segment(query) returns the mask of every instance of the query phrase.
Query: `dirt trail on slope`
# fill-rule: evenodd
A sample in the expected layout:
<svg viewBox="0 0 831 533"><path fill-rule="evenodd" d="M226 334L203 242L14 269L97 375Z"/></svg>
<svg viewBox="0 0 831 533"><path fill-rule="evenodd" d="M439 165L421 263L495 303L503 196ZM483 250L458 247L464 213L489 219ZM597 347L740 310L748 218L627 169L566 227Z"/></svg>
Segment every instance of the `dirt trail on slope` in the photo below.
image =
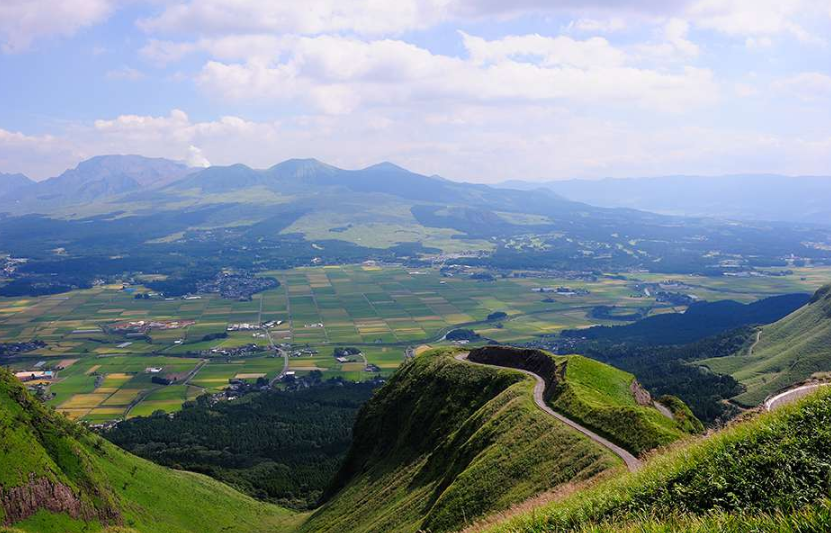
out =
<svg viewBox="0 0 831 533"><path fill-rule="evenodd" d="M468 360L469 352L464 352L455 356L457 360L477 365L496 368L502 368L521 372L534 378L536 382L534 389L534 400L538 408L565 424L588 437L595 442L608 449L621 458L624 462L629 470L633 472L638 470L642 466L642 462L628 451L604 438L585 427L555 411L544 402L545 382L542 377L530 371L509 367L479 363Z"/></svg>

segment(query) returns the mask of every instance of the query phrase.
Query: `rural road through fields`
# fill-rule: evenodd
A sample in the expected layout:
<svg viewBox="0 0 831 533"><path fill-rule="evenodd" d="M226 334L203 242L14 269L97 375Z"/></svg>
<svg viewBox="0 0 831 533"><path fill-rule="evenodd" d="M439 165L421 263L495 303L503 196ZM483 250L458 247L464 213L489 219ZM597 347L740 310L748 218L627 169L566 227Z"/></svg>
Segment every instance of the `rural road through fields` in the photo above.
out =
<svg viewBox="0 0 831 533"><path fill-rule="evenodd" d="M804 385L783 392L771 397L764 402L765 409L768 411L772 411L782 406L793 402L814 392L821 387L831 385L831 383L816 383L814 384Z"/></svg>
<svg viewBox="0 0 831 533"><path fill-rule="evenodd" d="M637 470L642 466L642 462L629 452L570 419L556 412L544 402L544 397L545 383L542 377L532 372L515 368L479 363L468 360L469 352L464 352L455 356L457 360L486 367L501 368L518 371L533 377L536 381L534 389L534 400L537 406L546 413L554 417L561 422L576 430L602 446L608 449L621 458L624 462L629 470L633 472Z"/></svg>

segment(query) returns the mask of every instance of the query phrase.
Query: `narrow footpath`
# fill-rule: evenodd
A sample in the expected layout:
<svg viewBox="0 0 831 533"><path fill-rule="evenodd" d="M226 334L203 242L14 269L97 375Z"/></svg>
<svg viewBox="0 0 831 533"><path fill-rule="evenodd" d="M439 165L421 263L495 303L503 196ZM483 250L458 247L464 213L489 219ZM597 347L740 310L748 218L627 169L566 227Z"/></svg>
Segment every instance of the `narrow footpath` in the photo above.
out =
<svg viewBox="0 0 831 533"><path fill-rule="evenodd" d="M622 459L629 470L633 472L638 470L642 466L642 462L628 451L604 438L585 427L555 411L545 403L544 398L545 383L542 377L530 371L509 367L505 367L480 363L468 360L469 351L454 356L457 360L473 364L495 368L502 368L517 371L533 377L536 381L534 392L534 400L537 406L546 413L575 430L583 434L595 442L611 451Z"/></svg>

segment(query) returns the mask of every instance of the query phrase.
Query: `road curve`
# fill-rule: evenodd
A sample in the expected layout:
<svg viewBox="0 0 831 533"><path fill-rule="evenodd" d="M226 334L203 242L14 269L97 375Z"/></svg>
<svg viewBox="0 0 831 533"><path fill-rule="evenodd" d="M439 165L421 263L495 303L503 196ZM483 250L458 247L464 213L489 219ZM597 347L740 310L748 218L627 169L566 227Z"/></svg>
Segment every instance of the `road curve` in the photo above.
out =
<svg viewBox="0 0 831 533"><path fill-rule="evenodd" d="M782 406L796 401L799 399L808 395L821 387L831 385L831 383L816 383L814 384L804 385L783 392L769 398L764 403L765 409L768 411L772 411Z"/></svg>
<svg viewBox="0 0 831 533"><path fill-rule="evenodd" d="M633 472L638 470L642 466L642 462L628 451L604 438L585 427L555 411L545 403L544 398L545 383L542 377L532 372L526 370L509 367L505 367L480 363L468 360L469 352L464 352L454 356L457 360L477 365L518 371L535 378L536 382L534 389L534 400L538 408L575 430L583 434L592 440L611 451L622 459L629 470Z"/></svg>

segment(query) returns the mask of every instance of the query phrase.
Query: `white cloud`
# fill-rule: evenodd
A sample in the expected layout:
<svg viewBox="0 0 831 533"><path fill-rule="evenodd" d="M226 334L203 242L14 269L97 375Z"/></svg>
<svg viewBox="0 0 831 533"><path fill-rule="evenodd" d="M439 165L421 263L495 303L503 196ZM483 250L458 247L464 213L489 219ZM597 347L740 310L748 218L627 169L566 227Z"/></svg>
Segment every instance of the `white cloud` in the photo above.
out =
<svg viewBox="0 0 831 533"><path fill-rule="evenodd" d="M198 77L199 86L220 97L241 100L301 100L326 113L350 113L361 106L412 105L425 102L493 102L570 100L581 103L604 104L634 104L653 109L678 110L709 104L717 99L718 87L709 70L686 67L670 72L636 68L625 64L625 55L600 38L578 41L566 37L546 38L534 35L513 37L491 41L463 34L465 45L471 56L470 60L437 54L402 41L386 40L365 42L360 40L329 36L297 39L283 61L274 62L254 60L243 63L208 62ZM531 54L538 62L522 61Z"/></svg>
<svg viewBox="0 0 831 533"><path fill-rule="evenodd" d="M134 81L139 80L145 77L142 72L134 68L126 66L122 66L121 68L109 71L106 74L106 78L114 80L125 80Z"/></svg>
<svg viewBox="0 0 831 533"><path fill-rule="evenodd" d="M62 137L51 135L29 135L0 128L0 172L21 172L33 178L38 178L50 175L57 170L67 168L77 161L81 153L74 149L70 141Z"/></svg>
<svg viewBox="0 0 831 533"><path fill-rule="evenodd" d="M200 52L206 53L215 58L225 60L253 60L268 61L276 58L298 40L296 36L284 36L280 37L264 34L249 34L247 35L232 35L210 38L202 38L192 42L180 42L151 39L139 50L139 54L146 60L158 66L165 66L180 60L188 55Z"/></svg>
<svg viewBox="0 0 831 533"><path fill-rule="evenodd" d="M769 48L773 46L773 41L770 37L763 36L759 37L746 37L745 44L748 49L765 49Z"/></svg>
<svg viewBox="0 0 831 533"><path fill-rule="evenodd" d="M0 5L0 50L6 53L13 53L27 50L36 39L54 36L70 36L82 28L102 21L108 17L113 9L113 2L109 0L1 0Z"/></svg>
<svg viewBox="0 0 831 533"><path fill-rule="evenodd" d="M660 41L633 45L634 52L645 59L670 60L678 60L684 61L699 56L699 46L687 38L691 25L685 20L677 18L671 18L661 26L659 34Z"/></svg>
<svg viewBox="0 0 831 533"><path fill-rule="evenodd" d="M204 155L201 149L195 146L190 145L188 149L188 156L185 162L191 167L199 167L206 168L211 166L210 162Z"/></svg>
<svg viewBox="0 0 831 533"><path fill-rule="evenodd" d="M774 82L773 87L777 90L806 102L813 102L831 99L831 76L817 72L804 72Z"/></svg>
<svg viewBox="0 0 831 533"><path fill-rule="evenodd" d="M596 37L583 41L575 40L567 36L545 37L538 35L507 36L500 39L490 41L461 32L464 46L473 62L479 65L510 60L519 60L532 57L544 66L570 66L580 68L621 66L625 61L625 54L620 50L615 48L604 38Z"/></svg>
<svg viewBox="0 0 831 533"><path fill-rule="evenodd" d="M606 19L602 19L582 18L569 24L567 29L572 30L589 33L610 33L624 30L627 26L626 22L623 18L617 17Z"/></svg>
<svg viewBox="0 0 831 533"><path fill-rule="evenodd" d="M804 29L801 19L811 16L818 6L814 0L699 0L690 7L687 13L697 26L712 29L733 36L742 37L746 36L767 37L785 34L789 34L802 42L816 44L825 41Z"/></svg>
<svg viewBox="0 0 831 533"><path fill-rule="evenodd" d="M302 2L291 0L193 0L188 2L175 2L165 8L160 15L142 20L138 23L145 31L173 33L187 31L204 34L245 33L271 32L305 34L346 31L370 35L400 32L427 27L445 18L449 0L398 0L391 2L372 0L306 0Z"/></svg>

